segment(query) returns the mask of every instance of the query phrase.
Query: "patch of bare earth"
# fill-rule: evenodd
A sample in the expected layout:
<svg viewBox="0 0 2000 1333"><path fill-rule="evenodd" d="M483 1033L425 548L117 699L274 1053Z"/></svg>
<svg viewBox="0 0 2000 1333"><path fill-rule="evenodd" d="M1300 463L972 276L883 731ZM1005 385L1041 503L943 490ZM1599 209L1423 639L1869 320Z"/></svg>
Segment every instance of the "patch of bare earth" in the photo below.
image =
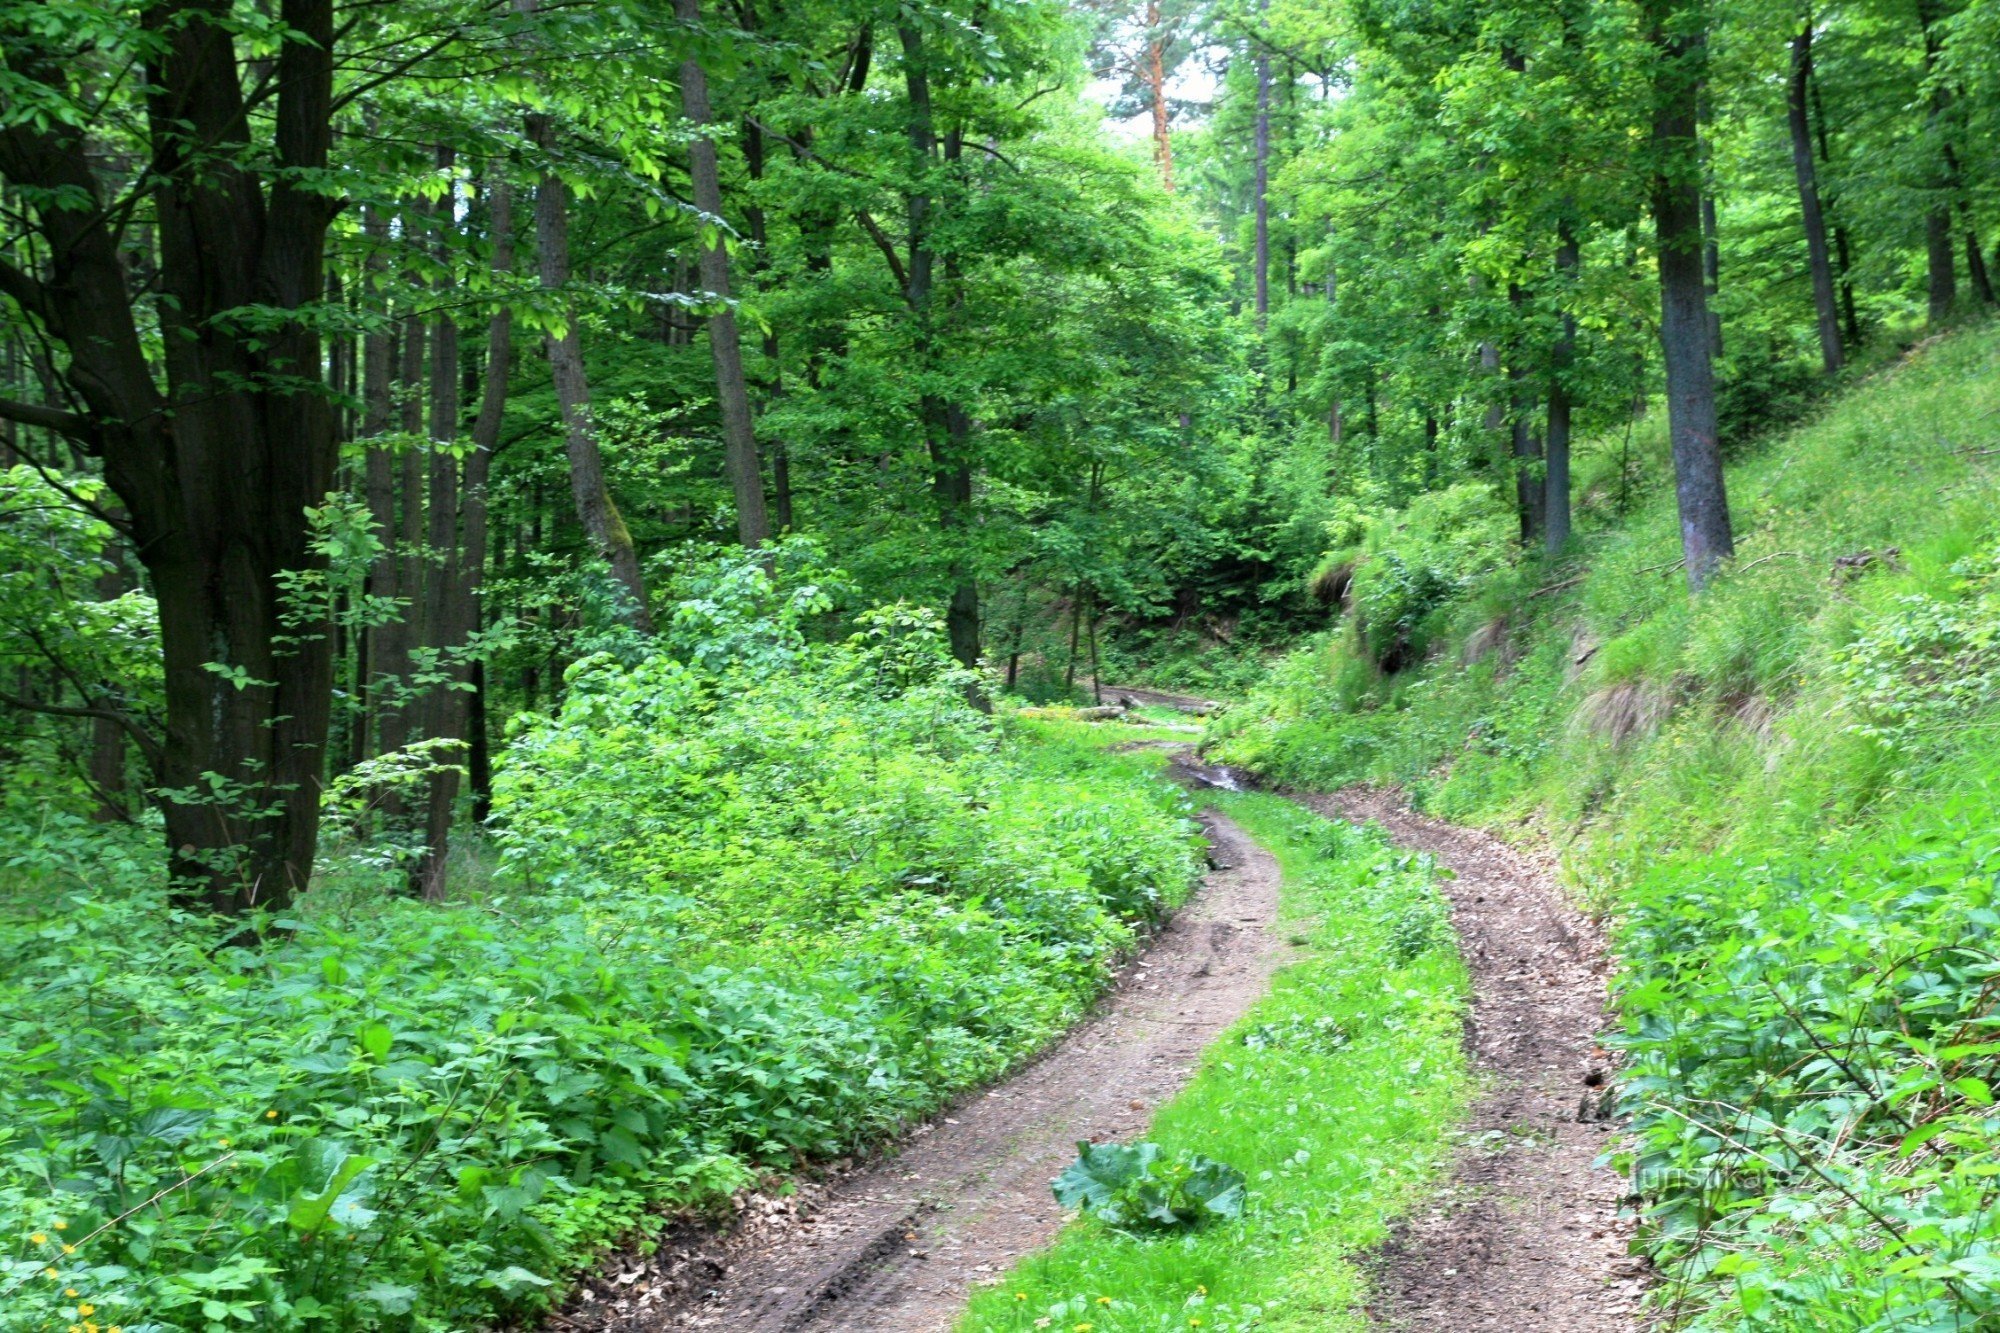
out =
<svg viewBox="0 0 2000 1333"><path fill-rule="evenodd" d="M1371 1318L1385 1328L1437 1333L1503 1329L1523 1333L1589 1333L1637 1328L1646 1267L1627 1253L1631 1225L1618 1215L1624 1181L1593 1163L1610 1143L1608 1061L1596 1038L1606 1023L1607 956L1594 925L1570 907L1547 868L1487 834L1416 815L1394 792L1356 788L1331 796L1300 796L1301 804L1333 817L1380 824L1399 846L1430 853L1455 875L1445 886L1475 988L1467 1038L1488 1089L1475 1107L1451 1179L1442 1194L1398 1228L1375 1260Z"/></svg>
<svg viewBox="0 0 2000 1333"><path fill-rule="evenodd" d="M552 1321L557 1327L618 1333L678 1329L895 1333L926 1333L951 1327L977 1283L996 1280L1014 1260L1051 1240L1063 1221L1049 1183L1074 1155L1077 1140L1131 1139L1143 1133L1156 1107L1186 1084L1203 1049L1262 994L1282 951L1273 934L1280 875L1273 859L1225 818L1206 817L1215 868L1197 894L1129 963L1099 1009L1032 1065L918 1130L889 1154L835 1178L807 1184L789 1199L749 1199L736 1226L725 1233L690 1228L669 1238L652 1257L629 1257L586 1285Z"/></svg>

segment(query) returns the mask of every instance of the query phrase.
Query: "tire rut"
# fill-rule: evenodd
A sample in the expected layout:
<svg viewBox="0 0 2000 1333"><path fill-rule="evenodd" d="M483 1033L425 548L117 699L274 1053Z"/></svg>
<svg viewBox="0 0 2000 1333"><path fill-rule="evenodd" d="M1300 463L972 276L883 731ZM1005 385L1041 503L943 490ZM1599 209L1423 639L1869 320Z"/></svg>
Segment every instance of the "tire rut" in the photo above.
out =
<svg viewBox="0 0 2000 1333"><path fill-rule="evenodd" d="M951 1327L977 1284L998 1279L1013 1261L1050 1240L1065 1220L1048 1187L1082 1140L1128 1139L1143 1132L1158 1105L1186 1085L1204 1048L1263 995L1282 949L1274 934L1280 873L1274 860L1226 817L1204 815L1214 868L1194 897L1130 960L1098 1009L1030 1065L991 1089L971 1095L881 1157L835 1180L805 1185L793 1199L755 1201L729 1236L686 1235L595 1283L557 1319L559 1326L619 1333L687 1329L756 1330L760 1333L930 1333Z"/></svg>
<svg viewBox="0 0 2000 1333"><path fill-rule="evenodd" d="M1380 824L1399 847L1430 853L1454 875L1444 885L1475 990L1465 1038L1488 1087L1473 1109L1451 1179L1441 1194L1398 1227L1376 1257L1371 1321L1386 1329L1430 1333L1533 1329L1537 1333L1603 1333L1641 1328L1638 1309L1649 1269L1627 1253L1632 1225L1619 1214L1625 1183L1595 1162L1610 1142L1611 1061L1596 1039L1606 1024L1608 958L1597 927L1572 908L1546 867L1486 833L1419 816L1395 792L1357 787L1331 796L1293 794L1301 805L1332 817Z"/></svg>

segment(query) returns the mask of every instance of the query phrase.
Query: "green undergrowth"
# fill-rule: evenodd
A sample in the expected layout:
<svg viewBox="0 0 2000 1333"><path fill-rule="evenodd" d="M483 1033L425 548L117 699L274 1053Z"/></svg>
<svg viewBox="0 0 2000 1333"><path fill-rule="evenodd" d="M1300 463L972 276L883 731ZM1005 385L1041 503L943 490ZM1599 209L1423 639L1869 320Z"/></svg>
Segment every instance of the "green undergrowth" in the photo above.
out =
<svg viewBox="0 0 2000 1333"><path fill-rule="evenodd" d="M1077 1219L1053 1243L978 1295L958 1326L962 1333L1029 1331L1312 1330L1360 1329L1364 1281L1356 1256L1385 1237L1387 1224L1430 1186L1447 1155L1451 1128L1466 1105L1470 1081L1458 1033L1468 982L1430 860L1393 850L1379 832L1323 819L1275 796L1218 794L1208 799L1276 855L1284 874L1281 925L1291 957L1257 1005L1209 1049L1190 1085L1160 1110L1147 1137L1166 1153L1193 1152L1241 1170L1248 1179L1247 1215L1180 1235L1129 1234L1094 1218Z"/></svg>
<svg viewBox="0 0 2000 1333"><path fill-rule="evenodd" d="M1198 873L1198 841L1186 800L1134 758L1101 755L1082 729L979 714L931 616L894 605L830 620L831 579L789 545L764 560L735 555L682 570L658 641L612 635L571 670L560 708L516 722L495 786L494 867L481 892L441 905L384 895L362 865L332 862L258 949L169 907L143 830L131 844L28 818L6 853L0 953L0 1329L247 1330L454 1330L529 1320L606 1244L651 1236L669 1213L719 1207L746 1184L875 1142L1034 1053L1085 1009L1142 927L1182 899Z"/></svg>
<svg viewBox="0 0 2000 1333"><path fill-rule="evenodd" d="M1667 1274L1656 1298L1678 1326L1706 1329L1960 1330L2000 1326L2000 1180L1993 1088L2000 1087L2000 920L1994 904L2000 852L2000 332L1989 327L1934 341L1850 386L1808 422L1747 452L1729 471L1739 555L1698 598L1684 591L1671 492L1643 431L1637 442L1655 477L1623 515L1586 455L1579 540L1559 560L1511 555L1501 499L1466 487L1374 519L1341 554L1353 577L1343 624L1281 665L1249 703L1211 727L1212 751L1282 781L1319 789L1359 780L1400 783L1429 812L1553 840L1576 892L1615 919L1634 1178L1649 1202L1646 1243Z"/></svg>

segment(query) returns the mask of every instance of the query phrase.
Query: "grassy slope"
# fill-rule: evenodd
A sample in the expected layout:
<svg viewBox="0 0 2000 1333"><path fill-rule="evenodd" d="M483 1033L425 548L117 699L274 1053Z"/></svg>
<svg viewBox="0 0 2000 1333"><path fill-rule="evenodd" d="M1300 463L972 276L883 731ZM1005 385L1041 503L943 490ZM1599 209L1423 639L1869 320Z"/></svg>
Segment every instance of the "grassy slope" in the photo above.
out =
<svg viewBox="0 0 2000 1333"><path fill-rule="evenodd" d="M1467 984L1427 862L1395 854L1377 834L1331 823L1275 797L1251 794L1211 798L1281 861L1284 922L1304 949L1242 1023L1211 1048L1190 1087L1160 1111L1150 1136L1168 1150L1189 1149L1235 1165L1249 1176L1253 1193L1248 1218L1183 1238L1134 1239L1084 1219L977 1298L959 1326L964 1332L1044 1329L1123 1333L1139 1330L1358 1329L1362 1276L1352 1257L1384 1236L1387 1221L1419 1196L1444 1159L1451 1125L1466 1101L1468 1075L1456 1033Z"/></svg>
<svg viewBox="0 0 2000 1333"><path fill-rule="evenodd" d="M1986 1048L1997 835L1991 813L2000 779L2000 503L2000 335L1988 328L1936 342L1850 389L1807 425L1770 441L1730 469L1740 557L1705 596L1690 600L1671 561L1678 548L1671 495L1658 485L1621 521L1598 488L1576 550L1564 562L1486 560L1415 625L1429 652L1419 668L1382 678L1351 624L1290 660L1252 702L1215 728L1219 754L1302 786L1395 780L1436 814L1545 834L1559 846L1578 891L1620 917L1633 1110L1670 1281L1664 1297L1699 1327L1906 1329L1968 1327L2000 1310L1990 1094L1998 1050ZM1380 526L1368 549L1421 554L1444 544L1405 519ZM1849 574L1836 559L1894 547L1900 555Z"/></svg>

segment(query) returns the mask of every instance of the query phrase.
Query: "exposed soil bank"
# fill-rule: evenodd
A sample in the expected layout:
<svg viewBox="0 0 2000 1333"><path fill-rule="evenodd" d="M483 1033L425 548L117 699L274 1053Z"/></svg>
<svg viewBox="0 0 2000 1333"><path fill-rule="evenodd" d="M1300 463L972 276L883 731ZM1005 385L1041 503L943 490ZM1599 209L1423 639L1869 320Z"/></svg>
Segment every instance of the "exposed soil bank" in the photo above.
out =
<svg viewBox="0 0 2000 1333"><path fill-rule="evenodd" d="M1475 990L1467 1037L1488 1090L1474 1109L1453 1176L1442 1195L1398 1228L1373 1265L1376 1293L1370 1317L1385 1328L1431 1333L1500 1329L1541 1333L1594 1333L1635 1328L1646 1267L1626 1253L1631 1225L1618 1217L1622 1178L1592 1164L1611 1142L1607 1113L1609 1062L1595 1039L1606 1023L1606 953L1594 925L1570 907L1547 869L1488 834L1416 815L1396 793L1356 788L1331 796L1298 796L1299 802L1327 816L1381 824L1399 846L1430 853L1456 876L1444 884Z"/></svg>
<svg viewBox="0 0 2000 1333"><path fill-rule="evenodd" d="M1276 862L1230 821L1211 814L1206 819L1215 867L1197 894L1127 967L1098 1010L1038 1061L918 1131L892 1154L831 1182L806 1185L794 1199L754 1201L728 1236L690 1235L595 1281L555 1321L558 1327L614 1330L618 1333L688 1328L869 1333L931 1333L951 1326L977 1282L998 1278L1014 1260L1052 1239L1064 1219L1048 1187L1082 1140L1130 1139L1142 1134L1156 1107L1186 1084L1203 1049L1262 995L1283 949L1273 934L1280 877Z"/></svg>

